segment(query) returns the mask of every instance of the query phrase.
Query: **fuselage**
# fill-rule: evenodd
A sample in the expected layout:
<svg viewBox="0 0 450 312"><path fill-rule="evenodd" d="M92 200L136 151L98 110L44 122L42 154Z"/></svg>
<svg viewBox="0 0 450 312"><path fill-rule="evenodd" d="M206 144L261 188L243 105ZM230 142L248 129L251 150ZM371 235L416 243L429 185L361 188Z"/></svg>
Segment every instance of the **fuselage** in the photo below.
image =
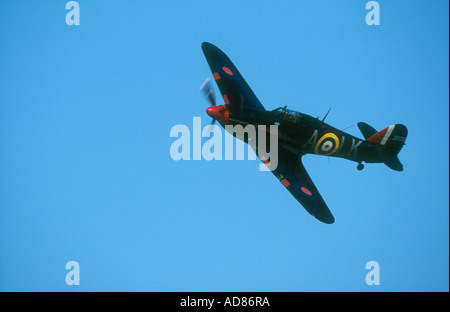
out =
<svg viewBox="0 0 450 312"><path fill-rule="evenodd" d="M304 114L283 108L270 111L252 110L247 109L243 111L229 111L228 124L245 126L249 124L256 126L265 125L268 130L270 125L278 125L278 135L279 143L299 154L314 154L318 155L343 158L360 163L363 161L369 163L382 162L378 154L375 150L376 144L360 139L333 127L317 118Z"/></svg>

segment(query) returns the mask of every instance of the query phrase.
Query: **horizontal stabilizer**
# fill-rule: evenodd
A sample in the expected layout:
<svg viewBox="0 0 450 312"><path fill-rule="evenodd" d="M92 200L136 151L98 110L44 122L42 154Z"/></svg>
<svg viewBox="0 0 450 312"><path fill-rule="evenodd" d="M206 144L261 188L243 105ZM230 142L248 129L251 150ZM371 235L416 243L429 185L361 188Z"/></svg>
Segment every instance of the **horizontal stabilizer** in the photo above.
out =
<svg viewBox="0 0 450 312"><path fill-rule="evenodd" d="M359 122L357 125L366 140L372 136L378 132L374 129L374 128L367 124L363 122Z"/></svg>
<svg viewBox="0 0 450 312"><path fill-rule="evenodd" d="M403 171L403 166L400 161L397 155L391 155L387 150L383 148L384 149L379 149L378 152L383 162L390 168L396 171Z"/></svg>

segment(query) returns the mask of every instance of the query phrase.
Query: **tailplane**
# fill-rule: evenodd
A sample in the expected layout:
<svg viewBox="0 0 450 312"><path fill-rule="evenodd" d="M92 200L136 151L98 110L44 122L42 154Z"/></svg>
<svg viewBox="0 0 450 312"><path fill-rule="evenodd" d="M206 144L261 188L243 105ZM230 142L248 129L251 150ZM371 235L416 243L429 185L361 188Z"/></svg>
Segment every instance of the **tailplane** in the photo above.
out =
<svg viewBox="0 0 450 312"><path fill-rule="evenodd" d="M366 140L370 137L377 133L377 132L374 128L367 124L363 122L359 122L357 125Z"/></svg>
<svg viewBox="0 0 450 312"><path fill-rule="evenodd" d="M376 130L370 126L366 124L361 122L358 126L366 139L366 141L379 144L381 146L377 150L383 162L390 168L397 171L403 171L403 166L397 156L400 151L405 143L406 138L408 132L406 127L402 124L398 124L387 127L380 131L376 132Z"/></svg>

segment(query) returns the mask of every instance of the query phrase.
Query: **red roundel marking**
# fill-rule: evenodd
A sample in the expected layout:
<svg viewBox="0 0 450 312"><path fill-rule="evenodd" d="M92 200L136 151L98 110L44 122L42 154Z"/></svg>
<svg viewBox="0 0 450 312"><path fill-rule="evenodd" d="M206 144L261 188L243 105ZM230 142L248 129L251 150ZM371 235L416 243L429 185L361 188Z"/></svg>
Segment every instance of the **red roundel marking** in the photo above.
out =
<svg viewBox="0 0 450 312"><path fill-rule="evenodd" d="M306 195L311 196L312 196L312 194L310 190L305 187L301 187L301 189Z"/></svg>
<svg viewBox="0 0 450 312"><path fill-rule="evenodd" d="M224 72L231 76L233 76L233 72L228 68L224 66L223 68L222 68Z"/></svg>

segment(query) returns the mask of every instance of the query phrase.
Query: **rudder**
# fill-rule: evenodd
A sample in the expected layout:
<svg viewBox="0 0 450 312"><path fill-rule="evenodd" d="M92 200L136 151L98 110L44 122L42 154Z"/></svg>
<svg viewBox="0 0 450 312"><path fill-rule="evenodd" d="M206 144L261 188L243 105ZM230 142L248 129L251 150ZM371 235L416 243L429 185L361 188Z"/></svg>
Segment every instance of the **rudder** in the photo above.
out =
<svg viewBox="0 0 450 312"><path fill-rule="evenodd" d="M385 128L382 130L372 135L371 137L367 138L367 141L374 143L377 143L385 147L386 150L393 156L397 155L400 151L405 143L407 135L407 129L404 125L400 124L396 124Z"/></svg>
<svg viewBox="0 0 450 312"><path fill-rule="evenodd" d="M400 151L405 143L406 138L408 133L407 129L404 125L400 124L396 124L385 128L366 139L369 142L380 144L379 148L376 149L382 161L390 168L397 171L403 171L403 166L397 156Z"/></svg>

